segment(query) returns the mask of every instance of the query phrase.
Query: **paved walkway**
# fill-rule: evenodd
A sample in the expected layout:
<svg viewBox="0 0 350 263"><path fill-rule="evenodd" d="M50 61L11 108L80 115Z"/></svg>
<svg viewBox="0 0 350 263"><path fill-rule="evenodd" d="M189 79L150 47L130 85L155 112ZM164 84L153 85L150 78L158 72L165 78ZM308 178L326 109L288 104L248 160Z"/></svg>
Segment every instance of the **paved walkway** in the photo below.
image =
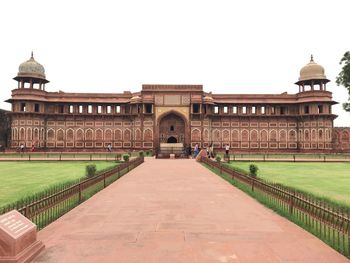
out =
<svg viewBox="0 0 350 263"><path fill-rule="evenodd" d="M41 231L38 237L46 244L46 249L34 262L69 262L100 263L119 262L123 263L136 262L163 262L167 263L178 262L194 263L217 262L305 262L310 263L333 262L349 262L346 258L336 252L315 237L264 207L193 160L158 160L147 158L145 162L113 184Z"/></svg>

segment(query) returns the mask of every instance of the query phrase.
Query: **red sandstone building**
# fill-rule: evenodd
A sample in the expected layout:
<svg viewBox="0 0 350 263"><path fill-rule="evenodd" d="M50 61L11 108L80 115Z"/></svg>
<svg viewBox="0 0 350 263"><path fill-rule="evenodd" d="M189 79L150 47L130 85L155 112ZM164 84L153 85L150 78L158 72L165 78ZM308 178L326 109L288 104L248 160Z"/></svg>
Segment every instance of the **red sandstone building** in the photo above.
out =
<svg viewBox="0 0 350 263"><path fill-rule="evenodd" d="M323 67L315 63L312 57L310 62L300 70L299 80L295 83L298 87L298 93L294 94L212 94L204 91L202 85L143 85L140 92L133 93L129 92L108 94L100 93L81 93L49 92L45 91L45 85L49 82L46 78L44 67L34 60L33 54L30 59L19 66L19 71L15 79L18 83L17 89L12 90L12 96L7 102L11 102L9 148L17 148L22 144L29 148L33 145L42 150L76 151L81 150L95 151L105 149L110 143L114 150L147 149L158 148L161 142L180 143L193 146L198 143L200 147L205 147L212 142L216 148L221 148L228 143L233 151L274 152L329 152L350 150L350 128L333 128L333 121L337 116L332 113L332 106L336 103L332 99L332 93L327 90L328 80L325 75Z"/></svg>

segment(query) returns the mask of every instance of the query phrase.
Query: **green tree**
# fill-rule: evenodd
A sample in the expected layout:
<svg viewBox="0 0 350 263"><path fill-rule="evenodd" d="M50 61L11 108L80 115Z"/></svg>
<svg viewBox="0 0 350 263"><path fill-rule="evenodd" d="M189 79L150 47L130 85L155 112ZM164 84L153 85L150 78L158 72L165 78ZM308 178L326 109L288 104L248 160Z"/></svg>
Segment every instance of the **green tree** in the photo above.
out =
<svg viewBox="0 0 350 263"><path fill-rule="evenodd" d="M350 51L347 51L344 55L339 64L342 65L342 69L340 73L338 75L336 79L337 86L342 85L348 90L349 97L348 100L348 102L343 103L343 106L344 110L350 112Z"/></svg>

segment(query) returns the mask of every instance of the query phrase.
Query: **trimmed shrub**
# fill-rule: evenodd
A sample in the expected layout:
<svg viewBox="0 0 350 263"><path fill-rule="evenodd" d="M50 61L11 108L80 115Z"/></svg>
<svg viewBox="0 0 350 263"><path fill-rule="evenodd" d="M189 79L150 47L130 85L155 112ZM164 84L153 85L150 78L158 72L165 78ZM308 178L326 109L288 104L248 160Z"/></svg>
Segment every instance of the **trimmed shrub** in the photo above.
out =
<svg viewBox="0 0 350 263"><path fill-rule="evenodd" d="M143 151L139 151L139 155L140 157L144 156L144 152Z"/></svg>
<svg viewBox="0 0 350 263"><path fill-rule="evenodd" d="M250 164L249 167L250 174L252 177L256 177L257 175L258 170L258 166L253 164Z"/></svg>
<svg viewBox="0 0 350 263"><path fill-rule="evenodd" d="M96 170L96 165L94 164L89 164L87 165L86 166L86 176L90 178L91 177L95 176L96 174L97 168Z"/></svg>
<svg viewBox="0 0 350 263"><path fill-rule="evenodd" d="M218 163L222 162L221 161L221 158L218 154L216 157L217 158L215 158Z"/></svg>
<svg viewBox="0 0 350 263"><path fill-rule="evenodd" d="M123 158L124 162L128 162L130 158L131 157L127 154L123 155Z"/></svg>

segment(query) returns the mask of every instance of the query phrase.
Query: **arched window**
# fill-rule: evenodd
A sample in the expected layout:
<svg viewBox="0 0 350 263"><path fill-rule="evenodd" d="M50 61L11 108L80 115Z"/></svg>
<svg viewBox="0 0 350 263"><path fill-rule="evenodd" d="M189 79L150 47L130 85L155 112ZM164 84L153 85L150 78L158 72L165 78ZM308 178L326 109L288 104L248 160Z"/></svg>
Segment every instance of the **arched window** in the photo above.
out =
<svg viewBox="0 0 350 263"><path fill-rule="evenodd" d="M124 132L124 141L130 141L131 139L131 133L129 129L125 129Z"/></svg>
<svg viewBox="0 0 350 263"><path fill-rule="evenodd" d="M92 129L88 129L87 131L86 129L85 135L85 139L90 141L93 140L93 133Z"/></svg>
<svg viewBox="0 0 350 263"><path fill-rule="evenodd" d="M47 134L47 138L50 142L51 141L55 139L55 135L54 130L50 129L51 130L48 130Z"/></svg>
<svg viewBox="0 0 350 263"><path fill-rule="evenodd" d="M108 128L105 132L105 140L112 140L112 131L109 129Z"/></svg>
<svg viewBox="0 0 350 263"><path fill-rule="evenodd" d="M76 133L76 137L78 141L84 140L84 133L82 129L78 129Z"/></svg>
<svg viewBox="0 0 350 263"><path fill-rule="evenodd" d="M267 142L268 140L268 134L266 130L262 130L260 133L260 138L262 142Z"/></svg>
<svg viewBox="0 0 350 263"><path fill-rule="evenodd" d="M39 130L40 129L36 128L34 130L34 140L39 140Z"/></svg>
<svg viewBox="0 0 350 263"><path fill-rule="evenodd" d="M27 140L30 140L31 142L32 138L32 130L33 129L29 128L27 130Z"/></svg>
<svg viewBox="0 0 350 263"><path fill-rule="evenodd" d="M101 129L97 129L96 132L96 140L103 140L103 131Z"/></svg>
<svg viewBox="0 0 350 263"><path fill-rule="evenodd" d="M286 131L285 130L281 130L280 133L280 141L286 141L287 139Z"/></svg>
<svg viewBox="0 0 350 263"><path fill-rule="evenodd" d="M323 132L324 131L320 130L318 132L318 138L319 140L323 140Z"/></svg>
<svg viewBox="0 0 350 263"><path fill-rule="evenodd" d="M252 130L251 132L250 139L251 137L251 141L255 142L258 141L258 132L256 130Z"/></svg>
<svg viewBox="0 0 350 263"><path fill-rule="evenodd" d="M119 141L123 140L122 139L122 133L120 129L116 129L115 131L114 129L114 140Z"/></svg>
<svg viewBox="0 0 350 263"><path fill-rule="evenodd" d="M247 130L243 130L241 134L242 134L241 139L242 137L242 141L249 141L249 134Z"/></svg>
<svg viewBox="0 0 350 263"><path fill-rule="evenodd" d="M272 130L271 132L270 130L270 141L274 141L273 142L277 141L277 134L276 130Z"/></svg>
<svg viewBox="0 0 350 263"><path fill-rule="evenodd" d="M228 142L230 141L230 131L228 130L224 130L223 133L223 141Z"/></svg>
<svg viewBox="0 0 350 263"><path fill-rule="evenodd" d="M313 129L311 133L312 139L312 141L316 141L316 130Z"/></svg>
<svg viewBox="0 0 350 263"><path fill-rule="evenodd" d="M238 130L233 130L232 133L232 141L239 141L239 134Z"/></svg>
<svg viewBox="0 0 350 263"><path fill-rule="evenodd" d="M144 132L144 141L152 141L153 139L153 134L152 130L148 129L147 128Z"/></svg>
<svg viewBox="0 0 350 263"><path fill-rule="evenodd" d="M203 134L203 138L205 141L209 141L209 133L207 129L204 129Z"/></svg>
<svg viewBox="0 0 350 263"><path fill-rule="evenodd" d="M74 133L72 129L68 129L70 130L67 130L67 132L66 136L67 140L72 141L74 140Z"/></svg>
<svg viewBox="0 0 350 263"><path fill-rule="evenodd" d="M307 130L306 129L304 133L305 133L304 139L305 137L305 141L309 141L310 139L309 135L309 131Z"/></svg>
<svg viewBox="0 0 350 263"><path fill-rule="evenodd" d="M194 129L193 131L192 129L192 133L191 137L193 141L197 142L201 140L200 131L198 129Z"/></svg>
<svg viewBox="0 0 350 263"><path fill-rule="evenodd" d="M60 128L57 132L57 140L59 141L63 141L64 139L64 131L61 129Z"/></svg>
<svg viewBox="0 0 350 263"><path fill-rule="evenodd" d="M216 130L213 131L213 141L219 142L220 140L221 142L220 131L216 129Z"/></svg>
<svg viewBox="0 0 350 263"><path fill-rule="evenodd" d="M18 139L22 140L25 140L25 130L26 129L22 128L20 130L20 138Z"/></svg>
<svg viewBox="0 0 350 263"><path fill-rule="evenodd" d="M294 130L290 130L292 131L289 131L289 141L293 141L291 142L296 141L296 132Z"/></svg>

